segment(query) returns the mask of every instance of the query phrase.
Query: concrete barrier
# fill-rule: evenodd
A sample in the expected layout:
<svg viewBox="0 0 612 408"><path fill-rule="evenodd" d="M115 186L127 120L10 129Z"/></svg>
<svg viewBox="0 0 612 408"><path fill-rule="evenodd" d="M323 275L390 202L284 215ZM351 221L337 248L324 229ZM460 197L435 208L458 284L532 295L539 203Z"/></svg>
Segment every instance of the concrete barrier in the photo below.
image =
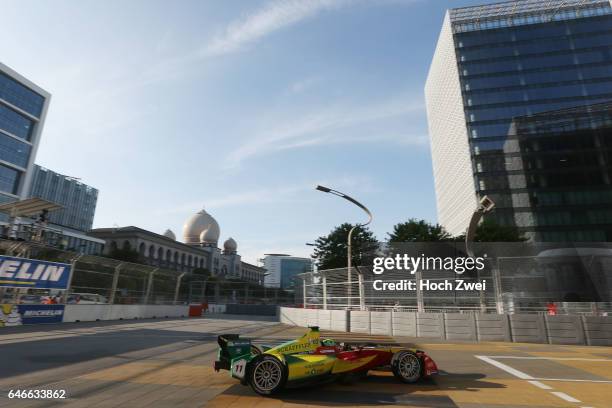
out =
<svg viewBox="0 0 612 408"><path fill-rule="evenodd" d="M417 337L416 312L397 312L393 311L392 314L392 327L393 335L396 336Z"/></svg>
<svg viewBox="0 0 612 408"><path fill-rule="evenodd" d="M370 312L364 311L350 311L350 332L363 333L370 334Z"/></svg>
<svg viewBox="0 0 612 408"><path fill-rule="evenodd" d="M502 314L489 314L479 313L475 315L477 338L478 341L501 341L510 342L511 338L508 315Z"/></svg>
<svg viewBox="0 0 612 408"><path fill-rule="evenodd" d="M510 320L511 333L513 342L542 343L548 343L545 327L544 316L537 314L514 314L509 316Z"/></svg>
<svg viewBox="0 0 612 408"><path fill-rule="evenodd" d="M476 323L474 315L471 313L460 314L462 313L444 313L444 326L445 338L449 340L477 341Z"/></svg>
<svg viewBox="0 0 612 408"><path fill-rule="evenodd" d="M516 314L512 315L500 314L387 312L303 309L280 307L280 321L285 324L304 327L315 325L324 330L343 331L368 334L445 339L451 341L493 341L565 344L580 344L612 346L612 317L546 316L539 314Z"/></svg>
<svg viewBox="0 0 612 408"><path fill-rule="evenodd" d="M567 315L569 316L561 315L557 316L545 316L545 320L547 332L548 342L551 344L585 344L585 338L582 326L581 316Z"/></svg>
<svg viewBox="0 0 612 408"><path fill-rule="evenodd" d="M270 316L275 316L277 312L277 305L263 305L241 304L227 304L225 313L230 314L247 315Z"/></svg>
<svg viewBox="0 0 612 408"><path fill-rule="evenodd" d="M324 310L320 309L318 310L317 311L317 326L322 330L331 330L331 310Z"/></svg>
<svg viewBox="0 0 612 408"><path fill-rule="evenodd" d="M63 318L63 322L91 321L104 320L136 319L145 318L184 317L188 316L188 306L180 305L102 305L66 305Z"/></svg>
<svg viewBox="0 0 612 408"><path fill-rule="evenodd" d="M391 312L370 312L370 334L377 335L385 335L389 336L393 335L392 321L392 317Z"/></svg>
<svg viewBox="0 0 612 408"><path fill-rule="evenodd" d="M444 339L445 337L444 322L443 313L423 313L419 312L416 314L417 320L417 337L422 337L437 338Z"/></svg>
<svg viewBox="0 0 612 408"><path fill-rule="evenodd" d="M348 316L349 312L345 310L332 310L330 315L331 317L331 323L330 330L337 331L342 331L346 332L349 331L349 323Z"/></svg>
<svg viewBox="0 0 612 408"><path fill-rule="evenodd" d="M612 346L612 316L603 317L585 316L581 318L584 328L586 342L588 345L603 346Z"/></svg>
<svg viewBox="0 0 612 408"><path fill-rule="evenodd" d="M209 304L206 312L208 313L219 314L226 313L226 305L222 304Z"/></svg>

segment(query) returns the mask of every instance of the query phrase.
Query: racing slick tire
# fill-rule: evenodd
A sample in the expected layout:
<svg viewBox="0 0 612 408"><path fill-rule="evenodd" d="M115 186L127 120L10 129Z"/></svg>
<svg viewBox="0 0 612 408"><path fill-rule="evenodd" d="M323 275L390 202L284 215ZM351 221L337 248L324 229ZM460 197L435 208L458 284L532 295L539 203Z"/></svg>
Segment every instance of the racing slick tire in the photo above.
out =
<svg viewBox="0 0 612 408"><path fill-rule="evenodd" d="M283 389L287 381L288 371L287 367L280 360L273 356L263 354L256 357L250 362L247 374L247 381L253 390L260 395L272 395Z"/></svg>
<svg viewBox="0 0 612 408"><path fill-rule="evenodd" d="M414 383L421 379L423 366L420 358L415 353L405 350L396 353L393 357L391 366L394 376L404 383Z"/></svg>

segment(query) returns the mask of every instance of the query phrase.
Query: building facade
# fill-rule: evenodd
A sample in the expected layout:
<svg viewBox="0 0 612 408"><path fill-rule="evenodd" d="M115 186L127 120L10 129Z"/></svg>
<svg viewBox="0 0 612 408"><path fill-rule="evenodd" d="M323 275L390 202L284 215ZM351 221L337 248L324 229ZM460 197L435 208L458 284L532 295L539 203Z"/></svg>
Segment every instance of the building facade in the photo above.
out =
<svg viewBox="0 0 612 408"><path fill-rule="evenodd" d="M89 232L92 228L98 196L98 190L81 182L76 178L64 175L58 173L35 164L33 170L33 179L30 197L35 197L44 199L62 205L63 209L54 211L49 214L49 222L59 226L66 227L85 232Z"/></svg>
<svg viewBox="0 0 612 408"><path fill-rule="evenodd" d="M257 284L262 284L264 280L265 269L242 261L238 251L237 242L232 238L228 238L223 244L222 249L217 246L221 230L216 220L205 211L201 210L186 221L183 228L183 242L178 241L176 235L169 229L162 235L133 226L116 228L103 228L93 229L89 234L96 238L103 239L106 243L103 254L109 254L118 249L133 250L138 252L140 260L149 265L177 271L190 273L197 269L204 269L212 276L227 279L238 279Z"/></svg>
<svg viewBox="0 0 612 408"><path fill-rule="evenodd" d="M296 275L313 271L313 262L311 259L291 256L286 254L266 254L263 260L264 266L267 271L265 282L265 287L280 288L286 290L292 290L295 286L295 279Z"/></svg>
<svg viewBox="0 0 612 408"><path fill-rule="evenodd" d="M563 149L559 143L557 153L543 150L529 152L531 161L541 160L540 173L558 172L554 185L520 184L519 180L533 178L521 164L521 156L527 153L517 151L519 142L526 147L525 138L538 137L540 131L526 131L524 126L518 135L517 128L530 123L532 116L541 125L546 119L546 112L555 112L566 109L578 109L612 100L612 6L609 0L519 0L508 2L448 10L445 17L427 79L425 91L439 222L452 234L463 234L480 196L488 195L496 204L496 210L489 216L500 224L517 226L528 238L539 240L602 240L606 235L606 225L588 225L559 216L534 215L534 211L543 214L540 201L531 198L545 192L563 195L566 191L582 194L585 199L572 205L571 211L584 212L589 206L596 205L611 208L612 200L604 194L586 192L603 192L611 187L604 177L601 182L586 174L606 172L605 167L594 170L585 156L568 171L550 160ZM563 177L564 172L585 176ZM586 113L582 119L588 121L595 117ZM581 147L566 145L571 150Z"/></svg>
<svg viewBox="0 0 612 408"><path fill-rule="evenodd" d="M34 161L40 140L51 95L47 92L8 67L0 63L0 203L14 201L28 197L32 180L34 168Z"/></svg>

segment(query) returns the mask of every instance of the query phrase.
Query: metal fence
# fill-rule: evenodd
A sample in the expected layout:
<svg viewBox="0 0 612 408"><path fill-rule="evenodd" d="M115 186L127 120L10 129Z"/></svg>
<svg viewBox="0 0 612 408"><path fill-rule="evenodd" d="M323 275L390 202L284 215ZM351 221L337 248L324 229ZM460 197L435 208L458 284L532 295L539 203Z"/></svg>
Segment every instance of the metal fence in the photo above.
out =
<svg viewBox="0 0 612 408"><path fill-rule="evenodd" d="M294 305L296 301L294 293L274 288L265 288L259 285L242 281L223 280L218 278L181 272L97 256L85 255L24 241L0 240L0 254L72 264L73 272L68 290L60 292L44 290L0 288L0 303L19 303L27 295L27 302L43 301L51 297L62 303L78 302L87 303L132 304L185 304L195 302L199 303L240 304L269 304Z"/></svg>
<svg viewBox="0 0 612 408"><path fill-rule="evenodd" d="M526 244L481 246L481 253L487 254L485 268L480 271L457 275L453 270L418 270L413 274L402 271L387 271L376 275L370 265L352 269L351 274L346 268L317 271L300 275L301 294L300 299L305 308L362 310L384 310L430 312L538 313L561 314L612 315L612 255L608 243L602 248L561 248L550 245L535 246ZM482 289L459 290L456 284L457 278L469 283L487 282ZM418 250L410 253L428 253L427 246L419 245ZM450 244L457 257L465 254ZM435 285L440 285L441 290L431 290ZM451 287L445 287L445 282L451 282ZM439 245L435 251L428 251L440 253ZM392 290L388 284L396 285Z"/></svg>

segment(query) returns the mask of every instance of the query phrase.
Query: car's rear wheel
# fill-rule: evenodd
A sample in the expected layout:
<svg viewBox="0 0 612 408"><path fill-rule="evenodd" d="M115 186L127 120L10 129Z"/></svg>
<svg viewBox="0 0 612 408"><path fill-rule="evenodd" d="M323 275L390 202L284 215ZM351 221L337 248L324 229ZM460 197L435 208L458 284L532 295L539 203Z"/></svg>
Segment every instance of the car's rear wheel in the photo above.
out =
<svg viewBox="0 0 612 408"><path fill-rule="evenodd" d="M248 377L248 381L253 390L260 395L271 395L279 391L284 387L287 377L287 369L285 365L275 357L268 355L260 355L251 362Z"/></svg>
<svg viewBox="0 0 612 408"><path fill-rule="evenodd" d="M422 364L420 358L415 353L408 351L400 351L393 357L392 364L392 371L396 378L405 383L413 383L418 381L422 375Z"/></svg>

